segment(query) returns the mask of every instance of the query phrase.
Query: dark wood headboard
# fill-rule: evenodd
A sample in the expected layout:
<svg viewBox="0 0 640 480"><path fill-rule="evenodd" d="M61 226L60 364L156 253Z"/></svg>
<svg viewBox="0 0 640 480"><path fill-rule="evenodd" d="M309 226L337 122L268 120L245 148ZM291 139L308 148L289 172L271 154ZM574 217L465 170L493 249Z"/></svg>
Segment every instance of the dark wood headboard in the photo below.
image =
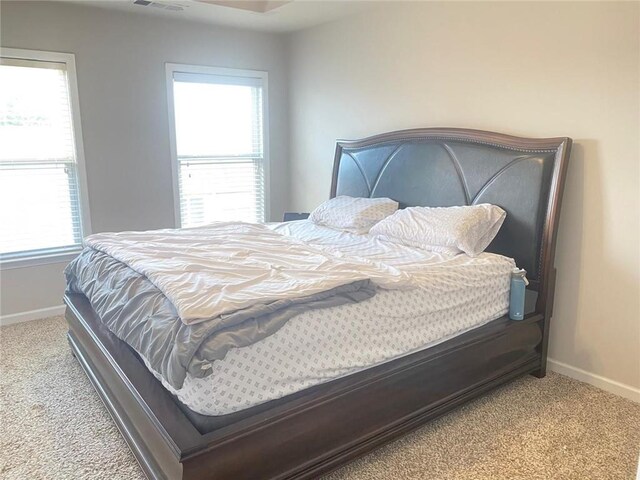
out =
<svg viewBox="0 0 640 480"><path fill-rule="evenodd" d="M539 139L523 138L483 131L452 128L429 128L391 132L356 141L337 141L331 190L331 196L344 195L359 197L388 197L400 202L401 206L447 206L489 203L502 207L507 213L504 225L487 250L514 258L518 266L527 270L531 290L538 292L536 311L544 311L550 293L552 297L555 274L553 263L562 192L572 140L566 137Z"/></svg>

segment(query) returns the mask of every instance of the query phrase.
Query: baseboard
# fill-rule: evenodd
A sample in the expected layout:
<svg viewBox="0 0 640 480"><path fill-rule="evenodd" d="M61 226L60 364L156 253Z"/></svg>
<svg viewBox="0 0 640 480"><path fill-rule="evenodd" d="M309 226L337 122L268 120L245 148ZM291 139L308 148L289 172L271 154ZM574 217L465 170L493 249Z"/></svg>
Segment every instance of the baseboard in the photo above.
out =
<svg viewBox="0 0 640 480"><path fill-rule="evenodd" d="M57 306L34 310L7 315L0 316L0 326L4 326L34 320L40 319L52 316L61 315L65 313L65 306L62 305Z"/></svg>
<svg viewBox="0 0 640 480"><path fill-rule="evenodd" d="M640 403L640 389L618 382L564 363L550 358L548 360L548 368L553 371L592 385L604 390L634 401Z"/></svg>

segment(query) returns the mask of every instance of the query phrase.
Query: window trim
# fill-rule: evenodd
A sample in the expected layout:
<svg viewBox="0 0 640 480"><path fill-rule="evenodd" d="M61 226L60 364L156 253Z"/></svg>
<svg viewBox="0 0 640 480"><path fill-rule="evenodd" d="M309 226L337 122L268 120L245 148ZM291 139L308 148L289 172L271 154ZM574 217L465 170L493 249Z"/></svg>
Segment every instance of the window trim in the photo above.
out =
<svg viewBox="0 0 640 480"><path fill-rule="evenodd" d="M81 229L83 237L92 233L89 206L87 181L79 102L75 55L71 53L67 53L0 47L0 57L49 62L65 63L69 90L69 96L77 173ZM41 249L36 253L9 259L0 259L0 269L8 269L55 263L63 263L69 261L81 251L82 245L77 246L59 247Z"/></svg>
<svg viewBox="0 0 640 480"><path fill-rule="evenodd" d="M179 165L177 151L175 113L173 83L174 79L174 73L186 73L205 74L241 78L258 78L262 81L263 147L264 210L265 222L270 221L270 155L269 132L268 72L264 71L239 69L223 67L169 63L165 63L168 107L169 134L174 205L175 228L181 228L182 224L180 205L179 174Z"/></svg>

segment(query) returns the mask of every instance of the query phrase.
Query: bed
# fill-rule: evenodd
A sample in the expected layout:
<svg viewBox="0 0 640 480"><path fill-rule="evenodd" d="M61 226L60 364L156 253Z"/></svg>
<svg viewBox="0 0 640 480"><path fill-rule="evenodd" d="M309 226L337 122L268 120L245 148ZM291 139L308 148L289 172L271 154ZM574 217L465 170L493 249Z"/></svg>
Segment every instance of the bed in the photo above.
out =
<svg viewBox="0 0 640 480"><path fill-rule="evenodd" d="M330 196L389 197L406 206L447 206L492 203L507 211L507 219L487 251L513 258L519 267L527 269L529 281L524 321L511 321L504 315L422 349L291 392L264 402L207 416L185 406L161 384L134 350L110 332L84 295L70 292L65 296L71 348L148 477L174 479L254 479L315 478L522 374L544 376L555 279L553 261L562 190L571 144L570 138L528 139L481 131L437 128L394 132L356 141L341 141L337 143Z"/></svg>

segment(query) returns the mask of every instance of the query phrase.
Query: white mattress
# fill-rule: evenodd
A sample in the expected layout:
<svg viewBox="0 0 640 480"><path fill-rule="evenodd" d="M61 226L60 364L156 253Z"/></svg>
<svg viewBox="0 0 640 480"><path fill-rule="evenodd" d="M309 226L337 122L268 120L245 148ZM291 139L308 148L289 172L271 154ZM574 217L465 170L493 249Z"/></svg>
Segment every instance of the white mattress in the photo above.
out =
<svg viewBox="0 0 640 480"><path fill-rule="evenodd" d="M353 254L389 264L403 271L411 272L416 281L414 288L406 290L381 290L372 298L360 303L308 311L293 318L275 334L247 347L231 350L224 359L214 362L212 374L204 378L188 376L182 388L176 391L164 385L193 411L206 415L218 416L235 412L309 388L424 349L484 324L505 314L508 308L510 270L514 267L513 260L497 255L485 253L473 259L463 254L450 256L392 244L363 235L350 234L315 225L308 221L272 225L275 230L304 240L314 245L347 255ZM437 270L438 283L428 281Z"/></svg>

